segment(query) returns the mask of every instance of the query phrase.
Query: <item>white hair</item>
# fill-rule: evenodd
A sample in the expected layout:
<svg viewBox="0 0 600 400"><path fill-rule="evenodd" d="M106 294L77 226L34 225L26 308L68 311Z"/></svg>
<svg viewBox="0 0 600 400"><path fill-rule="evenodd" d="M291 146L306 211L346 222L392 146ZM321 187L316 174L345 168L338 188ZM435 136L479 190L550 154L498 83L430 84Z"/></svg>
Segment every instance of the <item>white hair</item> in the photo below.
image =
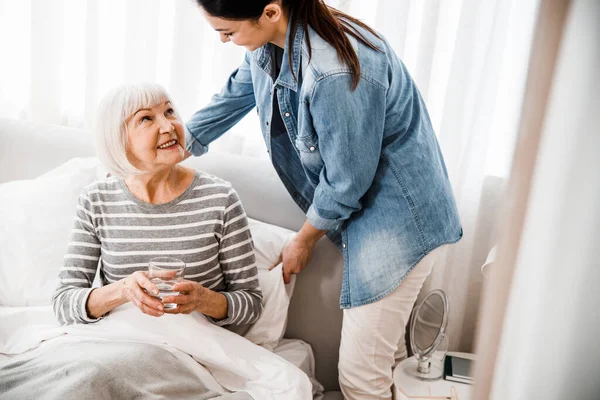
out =
<svg viewBox="0 0 600 400"><path fill-rule="evenodd" d="M101 101L97 110L95 136L96 134L97 154L100 160L112 175L123 177L145 173L133 166L127 157L128 141L127 122L139 109L152 107L169 100L173 104L166 91L161 85L152 83L135 83L133 84L125 84L115 88L108 92Z"/></svg>

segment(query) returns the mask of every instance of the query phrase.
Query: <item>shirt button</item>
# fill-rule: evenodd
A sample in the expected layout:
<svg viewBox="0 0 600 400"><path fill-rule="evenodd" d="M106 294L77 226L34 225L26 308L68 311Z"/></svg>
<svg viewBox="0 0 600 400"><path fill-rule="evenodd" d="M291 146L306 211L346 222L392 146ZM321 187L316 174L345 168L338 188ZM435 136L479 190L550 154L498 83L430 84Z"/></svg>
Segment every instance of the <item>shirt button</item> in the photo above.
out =
<svg viewBox="0 0 600 400"><path fill-rule="evenodd" d="M290 117L290 113L288 112L287 111L284 115L286 116L284 117Z"/></svg>
<svg viewBox="0 0 600 400"><path fill-rule="evenodd" d="M308 149L312 152L315 151L316 148L313 146L312 146Z"/></svg>
<svg viewBox="0 0 600 400"><path fill-rule="evenodd" d="M342 245L344 249L347 247L346 243L342 243L344 244Z"/></svg>

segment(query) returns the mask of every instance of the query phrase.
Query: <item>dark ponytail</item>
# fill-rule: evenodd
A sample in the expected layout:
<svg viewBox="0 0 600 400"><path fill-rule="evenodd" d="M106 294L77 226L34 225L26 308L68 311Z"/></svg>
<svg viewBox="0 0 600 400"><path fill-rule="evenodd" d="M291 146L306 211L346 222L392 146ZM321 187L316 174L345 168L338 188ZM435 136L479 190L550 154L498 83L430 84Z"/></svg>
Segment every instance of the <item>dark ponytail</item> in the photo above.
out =
<svg viewBox="0 0 600 400"><path fill-rule="evenodd" d="M381 38L375 31L360 21L332 7L327 6L323 0L282 0L283 7L290 11L291 18L290 29L290 37L294 37L300 23L307 32L308 25L321 37L335 48L339 58L350 68L353 79L352 90L356 88L360 80L360 64L357 54L346 35L350 35L369 47L377 51L381 51L353 27L352 24L362 27L377 37ZM274 0L197 0L198 4L210 15L217 17L235 20L258 20L261 16L265 7ZM290 41L288 54L290 66L292 62L293 47L294 43ZM306 39L310 57L312 56L310 40L307 34Z"/></svg>
<svg viewBox="0 0 600 400"><path fill-rule="evenodd" d="M374 50L379 51L377 47L369 41L350 24L353 23L365 29L380 39L378 34L364 23L332 7L327 6L323 0L283 0L284 6L287 2L291 11L291 30L290 37L294 37L300 22L306 32L308 25L320 36L335 48L339 58L350 68L352 76L352 90L356 88L360 80L360 64L356 52L346 34L350 35ZM309 52L309 57L311 57L311 49L310 38L306 36L307 45ZM289 52L291 66L291 57L292 51ZM290 47L294 45L291 42Z"/></svg>

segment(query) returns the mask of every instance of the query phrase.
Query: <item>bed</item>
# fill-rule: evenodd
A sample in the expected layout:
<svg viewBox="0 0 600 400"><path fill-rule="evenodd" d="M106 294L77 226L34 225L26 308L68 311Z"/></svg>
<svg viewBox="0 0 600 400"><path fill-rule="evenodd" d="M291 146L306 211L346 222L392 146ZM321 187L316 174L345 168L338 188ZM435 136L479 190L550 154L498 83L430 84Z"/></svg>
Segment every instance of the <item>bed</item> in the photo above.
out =
<svg viewBox="0 0 600 400"><path fill-rule="evenodd" d="M162 398L184 398L189 391L195 399L220 397L233 399L254 398L301 399L308 398L341 399L337 378L337 355L342 315L338 305L343 261L332 243L324 238L317 245L311 264L296 280L294 290L272 289L269 294L275 299L287 298L287 302L272 301L271 312L264 313L268 322L245 338L211 324L198 314L177 321L177 330L169 315L158 324L131 308L122 307L97 324L58 327L50 306L31 303L24 307L9 303L14 293L43 292L48 287L28 287L22 271L3 272L17 239L13 233L19 222L14 209L20 208L13 197L12 209L8 209L8 201L0 202L0 213L13 222L13 232L3 225L0 237L4 238L0 250L0 368L16 372L6 366L28 365L39 380L31 382L28 391L38 390L31 398L66 398L60 393L55 393L46 388L60 387L58 376L47 372L62 371L66 377L96 376L76 399L86 393L105 394L109 398L119 397L107 390L111 381L123 393L154 389L141 397L152 398L151 393L165 393ZM272 258L285 240L284 232L296 231L305 219L285 191L268 161L215 153L211 153L188 161L188 165L230 181L238 192L248 214L258 231L282 230L276 236L265 234L264 261ZM40 178L76 157L88 162L94 153L91 137L82 130L10 120L0 120L0 137L5 145L0 150L0 200L2 196L2 182L17 186L25 181ZM0 398L4 398L2 392L21 378L17 375L0 374ZM47 252L56 251L55 245L45 250L43 244L28 252L43 260ZM97 360L103 357L121 362L107 372ZM22 278L17 285L5 283L11 272ZM43 352L45 359L60 360L52 364L36 364ZM41 233L52 236L52 224L45 223ZM58 214L50 209L37 211L42 216ZM271 330L274 320L283 321L279 329ZM139 371L131 376L121 371ZM91 368L94 373L84 373L85 368ZM277 317L283 311L284 318Z"/></svg>

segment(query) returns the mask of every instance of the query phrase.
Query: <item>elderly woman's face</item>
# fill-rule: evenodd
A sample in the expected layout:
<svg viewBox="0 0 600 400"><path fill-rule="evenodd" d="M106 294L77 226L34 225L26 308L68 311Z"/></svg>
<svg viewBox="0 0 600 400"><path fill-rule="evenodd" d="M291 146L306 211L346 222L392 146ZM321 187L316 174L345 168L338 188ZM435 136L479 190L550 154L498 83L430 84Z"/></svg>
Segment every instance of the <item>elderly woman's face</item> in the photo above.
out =
<svg viewBox="0 0 600 400"><path fill-rule="evenodd" d="M140 170L151 172L160 170L167 166L175 165L184 159L184 131L182 122L178 118L169 100L151 107L138 110L127 120L128 143L129 141L128 156L131 163Z"/></svg>

